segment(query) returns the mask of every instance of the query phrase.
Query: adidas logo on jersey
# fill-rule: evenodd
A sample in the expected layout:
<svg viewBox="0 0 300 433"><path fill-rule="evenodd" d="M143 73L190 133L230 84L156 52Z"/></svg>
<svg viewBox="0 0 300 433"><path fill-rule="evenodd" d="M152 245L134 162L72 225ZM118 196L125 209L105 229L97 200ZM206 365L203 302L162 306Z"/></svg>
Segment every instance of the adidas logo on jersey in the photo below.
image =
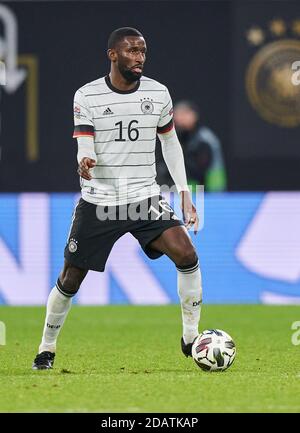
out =
<svg viewBox="0 0 300 433"><path fill-rule="evenodd" d="M103 115L109 115L114 114L109 107L105 109L103 113Z"/></svg>

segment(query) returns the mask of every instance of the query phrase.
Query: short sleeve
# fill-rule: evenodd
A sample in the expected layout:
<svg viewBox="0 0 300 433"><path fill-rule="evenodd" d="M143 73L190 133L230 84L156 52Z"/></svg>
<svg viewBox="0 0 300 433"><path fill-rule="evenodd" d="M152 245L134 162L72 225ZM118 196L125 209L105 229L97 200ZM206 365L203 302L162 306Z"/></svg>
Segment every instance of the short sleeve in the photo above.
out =
<svg viewBox="0 0 300 433"><path fill-rule="evenodd" d="M85 96L81 90L79 90L75 93L74 100L74 129L73 138L77 138L83 136L94 136L94 125L92 115Z"/></svg>
<svg viewBox="0 0 300 433"><path fill-rule="evenodd" d="M173 106L171 97L167 88L166 89L164 103L160 117L158 124L157 130L158 134L162 134L167 132L171 130L173 127Z"/></svg>

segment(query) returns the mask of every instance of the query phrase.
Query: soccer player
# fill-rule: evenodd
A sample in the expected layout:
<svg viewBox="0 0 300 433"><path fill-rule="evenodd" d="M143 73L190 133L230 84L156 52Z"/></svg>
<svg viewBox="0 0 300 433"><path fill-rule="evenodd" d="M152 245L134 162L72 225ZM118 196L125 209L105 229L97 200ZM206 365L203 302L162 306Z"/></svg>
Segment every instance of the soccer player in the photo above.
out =
<svg viewBox="0 0 300 433"><path fill-rule="evenodd" d="M65 249L65 262L56 284L49 295L45 322L41 344L32 369L48 369L53 367L58 335L71 306L72 300L89 270L104 271L106 261L115 242L129 231L139 242L143 250L153 260L165 254L173 261L177 269L178 292L181 303L183 330L181 348L185 356L191 356L192 343L197 336L202 298L201 276L197 254L187 230L193 226L196 234L199 221L187 184L183 153L174 128L172 103L167 87L154 80L143 76L146 53L146 44L143 35L136 29L125 27L113 31L109 37L107 54L112 66L108 75L83 86L74 95L74 135L78 144L78 172L80 176L82 195L74 211L70 231ZM175 215L173 210L160 194L160 186L156 183L155 156L156 134L160 139L165 161L181 198L184 223ZM122 217L125 211L136 209L146 209L143 217L138 218ZM106 213L108 218L102 218Z"/></svg>

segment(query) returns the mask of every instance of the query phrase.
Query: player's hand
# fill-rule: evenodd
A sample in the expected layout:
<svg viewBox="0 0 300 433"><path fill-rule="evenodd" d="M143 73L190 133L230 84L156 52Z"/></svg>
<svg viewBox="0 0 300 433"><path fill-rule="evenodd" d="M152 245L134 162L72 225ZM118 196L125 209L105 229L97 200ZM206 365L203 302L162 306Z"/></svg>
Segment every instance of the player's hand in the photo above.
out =
<svg viewBox="0 0 300 433"><path fill-rule="evenodd" d="M188 191L182 191L180 192L181 202L181 210L182 208L184 222L187 229L188 231L193 225L194 227L194 231L195 235L197 234L199 225L199 220L196 209L191 199L190 192Z"/></svg>
<svg viewBox="0 0 300 433"><path fill-rule="evenodd" d="M90 169L95 167L96 163L97 162L93 159L87 157L83 157L85 158L82 158L79 164L77 172L83 178L87 180L91 180L92 178L91 174L90 173Z"/></svg>

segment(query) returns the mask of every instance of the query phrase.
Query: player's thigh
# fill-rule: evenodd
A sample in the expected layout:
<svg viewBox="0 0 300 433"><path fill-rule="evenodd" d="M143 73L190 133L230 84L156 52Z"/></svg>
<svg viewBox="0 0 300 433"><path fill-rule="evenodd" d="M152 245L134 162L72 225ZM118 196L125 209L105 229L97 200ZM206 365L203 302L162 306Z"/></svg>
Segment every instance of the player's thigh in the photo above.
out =
<svg viewBox="0 0 300 433"><path fill-rule="evenodd" d="M178 225L180 226L171 227L163 231L161 235L150 243L150 247L155 250L159 251L165 254L173 260L177 264L187 264L191 263L197 259L197 255L193 244L187 230L183 225Z"/></svg>
<svg viewBox="0 0 300 433"><path fill-rule="evenodd" d="M80 199L75 211L64 252L64 256L67 262L76 268L103 272L111 250L116 241L124 234L125 226L125 222L116 220L114 213L111 218L104 212L105 206L97 206L82 199Z"/></svg>

